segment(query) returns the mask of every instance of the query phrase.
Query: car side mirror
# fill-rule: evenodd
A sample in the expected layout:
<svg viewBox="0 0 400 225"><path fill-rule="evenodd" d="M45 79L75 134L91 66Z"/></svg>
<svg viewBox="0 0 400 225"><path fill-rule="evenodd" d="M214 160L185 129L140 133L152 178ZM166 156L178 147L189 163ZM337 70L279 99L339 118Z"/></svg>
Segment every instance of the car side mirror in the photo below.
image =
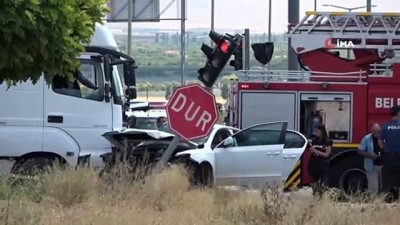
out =
<svg viewBox="0 0 400 225"><path fill-rule="evenodd" d="M224 140L221 147L225 148L232 147L234 145L234 141L232 137L228 137L228 138Z"/></svg>
<svg viewBox="0 0 400 225"><path fill-rule="evenodd" d="M135 71L137 68L136 64L134 62L131 62L123 64L123 69L124 79L125 85L129 87L136 86L136 76Z"/></svg>

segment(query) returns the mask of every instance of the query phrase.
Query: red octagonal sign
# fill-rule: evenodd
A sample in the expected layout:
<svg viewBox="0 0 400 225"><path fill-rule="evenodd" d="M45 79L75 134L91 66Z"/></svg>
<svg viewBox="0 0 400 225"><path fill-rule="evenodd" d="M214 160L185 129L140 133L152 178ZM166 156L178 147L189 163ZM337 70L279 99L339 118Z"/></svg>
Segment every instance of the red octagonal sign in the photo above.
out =
<svg viewBox="0 0 400 225"><path fill-rule="evenodd" d="M208 136L218 119L218 115L215 100L215 96L202 87L198 83L177 88L166 105L169 125L171 130L186 140L192 140Z"/></svg>

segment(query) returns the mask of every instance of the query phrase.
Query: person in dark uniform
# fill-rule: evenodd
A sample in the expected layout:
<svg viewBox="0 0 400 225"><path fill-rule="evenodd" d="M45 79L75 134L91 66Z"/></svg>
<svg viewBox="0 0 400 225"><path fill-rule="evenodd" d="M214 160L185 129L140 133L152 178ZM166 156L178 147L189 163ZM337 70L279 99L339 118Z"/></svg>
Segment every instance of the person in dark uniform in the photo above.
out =
<svg viewBox="0 0 400 225"><path fill-rule="evenodd" d="M324 187L329 187L330 160L331 151L332 151L333 142L330 138L329 140L325 126L322 124L317 127L315 136L312 140L311 147L310 149L313 153L311 158L310 167L310 171L314 181L312 185L313 189L313 193L316 194L321 195L323 191Z"/></svg>
<svg viewBox="0 0 400 225"><path fill-rule="evenodd" d="M382 164L383 164L382 173L383 188L384 192L389 194L386 200L389 201L397 200L399 198L400 176L400 105L391 107L390 114L392 119L382 127L380 135L380 140L379 142L384 152Z"/></svg>

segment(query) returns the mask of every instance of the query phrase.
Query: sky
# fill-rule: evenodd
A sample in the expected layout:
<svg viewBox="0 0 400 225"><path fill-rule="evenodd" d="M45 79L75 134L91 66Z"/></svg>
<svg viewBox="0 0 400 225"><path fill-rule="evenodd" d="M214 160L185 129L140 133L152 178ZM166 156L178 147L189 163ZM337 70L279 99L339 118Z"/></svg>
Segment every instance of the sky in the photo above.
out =
<svg viewBox="0 0 400 225"><path fill-rule="evenodd" d="M267 32L268 28L268 0L215 0L215 26L216 30L223 29L241 30L247 28L254 32ZM187 0L187 15L186 28L205 28L210 27L211 21L211 0ZM271 29L273 33L282 33L287 30L288 12L288 0L272 0L272 10ZM317 0L317 11L343 11L343 9L323 6L323 4L339 5L345 7L356 7L366 5L366 0ZM400 4L393 4L400 0L372 0L372 4L378 6L371 8L373 12L400 12ZM146 23L142 22L133 24L133 28L160 28L180 30L180 21L162 21L158 22ZM313 11L314 7L314 0L300 0L301 4L300 9L300 20L305 15L305 11ZM160 17L164 18L177 18L177 7L179 0L176 0L174 4ZM161 9L166 4L174 0L160 0ZM354 10L357 11L365 11L365 9Z"/></svg>

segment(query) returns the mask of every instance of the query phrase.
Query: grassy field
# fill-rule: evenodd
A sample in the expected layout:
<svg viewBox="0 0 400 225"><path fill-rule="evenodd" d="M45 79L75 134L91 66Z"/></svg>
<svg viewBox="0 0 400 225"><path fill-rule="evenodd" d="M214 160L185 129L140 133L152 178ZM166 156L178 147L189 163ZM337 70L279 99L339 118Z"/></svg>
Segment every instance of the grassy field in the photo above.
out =
<svg viewBox="0 0 400 225"><path fill-rule="evenodd" d="M187 172L178 166L165 170L161 173L153 173L139 182L133 182L125 176L117 176L113 174L100 179L96 173L90 169L84 168L76 170L64 170L56 169L46 174L39 180L15 187L10 191L10 186L7 182L3 182L0 191L0 196L3 200L0 212L0 219L2 224L17 225L49 224L60 225L120 225L225 225L353 225L375 225L379 224L392 225L399 225L400 213L399 208L382 204L377 199L374 204L356 207L352 204L338 204L326 197L321 199L310 197L290 197L284 196L275 189L270 189L261 193L215 189L198 189L190 186L187 177Z"/></svg>

